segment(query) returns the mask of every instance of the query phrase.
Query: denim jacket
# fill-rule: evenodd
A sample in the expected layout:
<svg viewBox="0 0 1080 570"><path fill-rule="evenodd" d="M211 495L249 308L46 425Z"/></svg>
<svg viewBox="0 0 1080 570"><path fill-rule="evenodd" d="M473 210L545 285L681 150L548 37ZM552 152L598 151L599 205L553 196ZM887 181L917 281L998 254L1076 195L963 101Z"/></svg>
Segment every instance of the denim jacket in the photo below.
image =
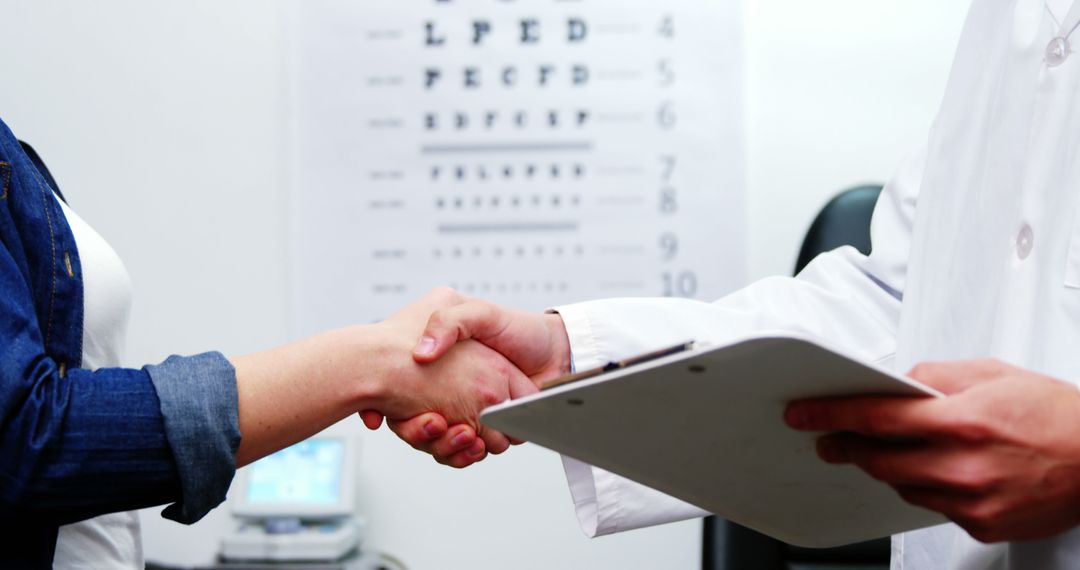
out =
<svg viewBox="0 0 1080 570"><path fill-rule="evenodd" d="M194 522L223 501L235 470L234 454L240 442L235 371L220 353L170 358L161 364L140 369L82 370L83 296L81 265L72 233L55 197L50 179L30 160L6 125L0 120L0 423L0 557L0 568L51 568L58 526L103 514L170 503L163 516L185 523Z"/></svg>

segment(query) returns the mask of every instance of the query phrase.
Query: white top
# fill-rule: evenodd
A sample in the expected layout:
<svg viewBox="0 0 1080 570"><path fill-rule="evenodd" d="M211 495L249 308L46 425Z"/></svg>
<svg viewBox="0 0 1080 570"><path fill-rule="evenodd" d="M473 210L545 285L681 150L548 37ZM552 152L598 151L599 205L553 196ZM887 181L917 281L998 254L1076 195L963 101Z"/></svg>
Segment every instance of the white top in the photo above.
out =
<svg viewBox="0 0 1080 570"><path fill-rule="evenodd" d="M121 366L131 303L132 288L128 273L117 254L104 239L61 201L61 206L74 235L82 269L84 295L83 368L90 370ZM142 570L144 565L138 513L133 511L105 515L60 528L54 559L54 568L62 570Z"/></svg>
<svg viewBox="0 0 1080 570"><path fill-rule="evenodd" d="M925 148L905 162L879 201L873 223L873 253L868 258L847 247L819 257L797 279L769 278L711 304L675 299L626 299L591 302L558 309L567 325L578 369L691 338L720 342L767 328L816 335L853 353L904 372L920 361L992 357L1075 383L1080 379L1080 231L1076 215L1080 202L1080 103L1080 54L1070 51L1059 65L1050 67L1045 59L1048 43L1060 34L1042 0L974 0L967 19L943 102ZM1024 543L983 545L952 524L894 537L893 569L929 569L1060 570L1080 567L1080 530L1076 529L1048 539ZM566 460L567 473L580 520L589 534L603 534L702 515L701 511L612 475ZM1066 15L1055 14L1067 32L1080 17L1080 4L1073 4ZM1069 42L1080 47L1080 31Z"/></svg>

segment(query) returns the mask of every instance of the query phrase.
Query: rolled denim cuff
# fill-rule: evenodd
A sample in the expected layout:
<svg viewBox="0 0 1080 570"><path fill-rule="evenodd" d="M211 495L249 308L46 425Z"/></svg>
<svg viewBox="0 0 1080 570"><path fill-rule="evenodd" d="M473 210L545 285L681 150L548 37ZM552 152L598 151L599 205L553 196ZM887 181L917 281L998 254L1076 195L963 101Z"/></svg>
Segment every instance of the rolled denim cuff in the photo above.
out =
<svg viewBox="0 0 1080 570"><path fill-rule="evenodd" d="M184 524L194 523L224 501L236 470L235 455L241 439L238 414L238 400L235 369L222 354L212 352L188 357L172 356L163 363L145 367L158 393L167 436L177 467L182 495L181 500L164 509L162 516Z"/></svg>

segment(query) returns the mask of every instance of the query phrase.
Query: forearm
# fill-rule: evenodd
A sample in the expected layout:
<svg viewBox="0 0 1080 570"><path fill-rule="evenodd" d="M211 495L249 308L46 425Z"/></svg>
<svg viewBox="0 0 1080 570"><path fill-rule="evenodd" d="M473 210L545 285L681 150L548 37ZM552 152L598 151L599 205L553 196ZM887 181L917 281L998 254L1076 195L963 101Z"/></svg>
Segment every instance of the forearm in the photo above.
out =
<svg viewBox="0 0 1080 570"><path fill-rule="evenodd" d="M42 361L41 375L34 384L36 397L27 398L17 409L7 408L0 465L0 504L6 515L64 524L108 512L146 507L180 499L179 483L154 388L148 375L140 370L108 369L97 371L73 370L61 378L49 361ZM4 377L5 382L14 383L12 377Z"/></svg>
<svg viewBox="0 0 1080 570"><path fill-rule="evenodd" d="M774 279L756 283L713 304L681 299L624 299L592 302L560 308L568 330L575 366L580 369L598 366L668 344L687 341L722 344L752 334L773 331L812 335L863 358L879 361L893 355L900 301L862 272L859 256L850 251L837 251L821 257L797 279ZM579 520L587 533L596 536L703 515L701 511L671 497L602 470L566 460L566 471Z"/></svg>
<svg viewBox="0 0 1080 570"><path fill-rule="evenodd" d="M873 361L888 359L895 352L895 335L899 320L900 300L864 273L865 259L851 248L829 253L818 258L797 278L770 278L753 284L714 303L707 303L685 299L614 299L589 302L557 308L566 323L575 366L579 369L593 367L672 344L692 340L704 344L724 344L752 334L780 332L808 335L856 356Z"/></svg>
<svg viewBox="0 0 1080 570"><path fill-rule="evenodd" d="M376 406L387 367L383 363L389 349L374 326L357 326L330 332L273 349L232 359L236 371L240 429L243 436L235 461L239 467L313 435L359 410Z"/></svg>

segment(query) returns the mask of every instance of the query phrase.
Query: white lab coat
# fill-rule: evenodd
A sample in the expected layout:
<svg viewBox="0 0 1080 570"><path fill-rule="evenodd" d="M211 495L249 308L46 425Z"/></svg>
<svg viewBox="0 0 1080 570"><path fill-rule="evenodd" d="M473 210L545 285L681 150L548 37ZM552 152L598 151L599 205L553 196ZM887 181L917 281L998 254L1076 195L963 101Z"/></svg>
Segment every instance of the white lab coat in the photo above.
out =
<svg viewBox="0 0 1080 570"><path fill-rule="evenodd" d="M867 258L848 247L820 256L796 278L768 278L711 304L677 299L615 299L560 307L570 338L576 368L583 368L689 338L721 342L752 332L772 329L803 332L903 372L922 361L993 357L1074 383L1080 381L1080 240L1076 215L1080 199L1080 53L1072 53L1060 66L1050 67L1044 58L1047 44L1060 33L1042 0L974 0L966 22L944 99L925 148L906 160L879 200L872 225L873 253ZM1035 542L982 545L951 524L894 537L892 567L908 570L942 568L1036 570L1080 568L1080 529ZM598 535L698 516L705 513L667 496L570 459L563 460L581 523L588 534ZM1057 1L1051 4L1067 32L1080 18L1080 5ZM1069 39L1079 47L1080 31Z"/></svg>

